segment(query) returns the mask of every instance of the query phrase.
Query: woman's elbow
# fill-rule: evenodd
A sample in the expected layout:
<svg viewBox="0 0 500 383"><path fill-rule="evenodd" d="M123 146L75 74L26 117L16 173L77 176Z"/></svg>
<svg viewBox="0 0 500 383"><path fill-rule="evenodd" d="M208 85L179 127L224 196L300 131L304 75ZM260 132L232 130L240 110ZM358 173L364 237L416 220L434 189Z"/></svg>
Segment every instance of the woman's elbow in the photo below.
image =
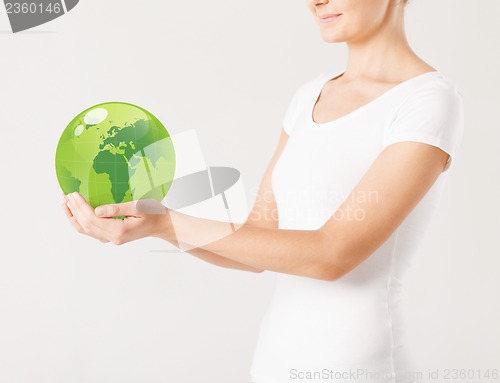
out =
<svg viewBox="0 0 500 383"><path fill-rule="evenodd" d="M333 282L341 278L346 273L343 269L341 262L338 261L342 259L341 253L345 253L336 244L332 239L331 236L320 230L318 230L320 236L317 243L321 244L316 253L319 257L313 266L309 268L309 276L315 279L331 282Z"/></svg>
<svg viewBox="0 0 500 383"><path fill-rule="evenodd" d="M330 263L321 262L313 266L307 268L303 270L302 275L311 278L324 281L333 282L341 278L345 273L341 269Z"/></svg>
<svg viewBox="0 0 500 383"><path fill-rule="evenodd" d="M318 270L315 275L315 279L331 282L337 281L339 279L345 274L343 273L331 266L327 266L329 267L323 267Z"/></svg>
<svg viewBox="0 0 500 383"><path fill-rule="evenodd" d="M351 249L343 251L339 248L337 252L332 252L327 256L323 258L316 268L315 273L317 279L333 282L336 281L356 268L374 252L370 251L366 251L362 252Z"/></svg>
<svg viewBox="0 0 500 383"><path fill-rule="evenodd" d="M265 270L261 269L252 269L249 271L256 273L261 273Z"/></svg>

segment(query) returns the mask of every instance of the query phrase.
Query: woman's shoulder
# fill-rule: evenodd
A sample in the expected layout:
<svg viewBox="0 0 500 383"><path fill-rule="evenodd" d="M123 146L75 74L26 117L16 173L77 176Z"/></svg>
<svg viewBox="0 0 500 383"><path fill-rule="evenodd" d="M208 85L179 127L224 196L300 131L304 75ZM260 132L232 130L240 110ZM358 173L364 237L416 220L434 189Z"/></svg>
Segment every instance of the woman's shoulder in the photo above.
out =
<svg viewBox="0 0 500 383"><path fill-rule="evenodd" d="M408 86L404 95L399 101L402 108L416 106L424 104L444 105L452 103L461 103L463 97L454 81L442 72L439 70L426 72L408 81Z"/></svg>

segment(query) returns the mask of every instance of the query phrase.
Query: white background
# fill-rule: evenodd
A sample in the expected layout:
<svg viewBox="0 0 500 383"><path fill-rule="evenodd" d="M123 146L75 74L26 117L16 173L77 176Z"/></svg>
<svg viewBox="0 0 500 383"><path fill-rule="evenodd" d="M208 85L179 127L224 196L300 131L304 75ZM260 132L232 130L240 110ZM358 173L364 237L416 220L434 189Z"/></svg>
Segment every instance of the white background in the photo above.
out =
<svg viewBox="0 0 500 383"><path fill-rule="evenodd" d="M55 150L61 132L74 116L91 105L107 101L125 101L141 105L155 114L172 134L195 128L208 166L233 166L241 171L250 204L279 138L282 117L296 87L323 71L338 70L345 66L345 46L324 43L303 1L178 1L84 0L65 16L30 31L12 35L5 12L0 7L0 141L2 150L0 228L0 382L12 383L191 382L248 383L251 360L261 318L268 303L275 278L271 272L255 274L215 267L187 254L161 252L173 248L168 243L149 238L115 248L76 233L60 209L61 196L54 169ZM413 0L407 9L407 33L413 49L424 59L454 81L465 99L466 127L462 148L457 154L440 207L406 281L405 304L409 337L416 357L425 368L500 368L499 242L500 228L500 140L499 125L500 53L498 46L500 5L499 1Z"/></svg>

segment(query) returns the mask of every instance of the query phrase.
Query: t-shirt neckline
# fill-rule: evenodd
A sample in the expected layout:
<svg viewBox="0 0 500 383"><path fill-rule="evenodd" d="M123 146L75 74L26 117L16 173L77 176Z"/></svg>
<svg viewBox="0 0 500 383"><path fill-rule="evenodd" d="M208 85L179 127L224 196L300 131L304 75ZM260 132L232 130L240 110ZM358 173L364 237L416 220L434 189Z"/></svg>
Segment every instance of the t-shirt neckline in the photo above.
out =
<svg viewBox="0 0 500 383"><path fill-rule="evenodd" d="M318 123L313 120L313 111L326 83L331 80L341 76L345 73L345 69L340 71L326 72L320 78L319 91L315 90L312 104L308 109L308 120L311 125L316 127L320 127L333 125L349 119L360 113L394 93L398 90L416 82L421 79L442 74L439 70L430 71L414 76L397 84L374 99L349 113L333 120L322 123Z"/></svg>

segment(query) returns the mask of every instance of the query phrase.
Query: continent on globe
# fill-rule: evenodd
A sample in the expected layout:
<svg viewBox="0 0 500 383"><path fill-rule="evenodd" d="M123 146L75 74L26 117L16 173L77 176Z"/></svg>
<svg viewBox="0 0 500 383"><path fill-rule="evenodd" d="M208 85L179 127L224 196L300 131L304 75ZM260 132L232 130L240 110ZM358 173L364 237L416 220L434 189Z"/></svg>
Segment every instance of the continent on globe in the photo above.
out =
<svg viewBox="0 0 500 383"><path fill-rule="evenodd" d="M148 111L132 104L120 102L110 102L93 106L76 116L68 125L62 134L57 147L55 163L57 179L64 194L77 191L94 207L105 204L126 202L134 200L153 199L160 201L166 196L173 180L175 171L175 152L169 133L160 121Z"/></svg>

